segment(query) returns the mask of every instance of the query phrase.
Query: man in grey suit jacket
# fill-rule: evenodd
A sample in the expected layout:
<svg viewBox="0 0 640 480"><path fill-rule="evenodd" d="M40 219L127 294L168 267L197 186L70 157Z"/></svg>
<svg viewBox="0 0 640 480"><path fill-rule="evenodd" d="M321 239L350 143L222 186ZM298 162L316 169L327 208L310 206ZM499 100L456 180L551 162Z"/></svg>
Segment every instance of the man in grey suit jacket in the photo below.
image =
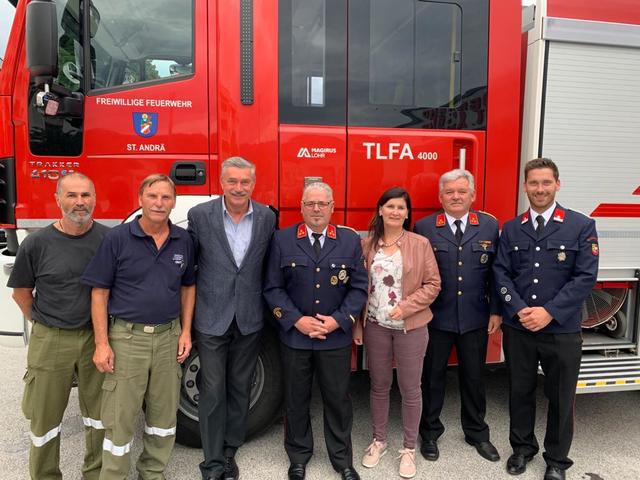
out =
<svg viewBox="0 0 640 480"><path fill-rule="evenodd" d="M222 163L220 178L223 196L196 206L188 212L188 228L196 247L198 264L196 306L194 322L194 340L199 353L201 367L199 379L199 417L204 459L200 466L203 479L238 480L239 471L233 456L244 441L248 412L251 380L260 347L260 334L263 327L263 305L262 294L263 260L275 227L275 214L265 206L250 199L255 185L255 165L240 157L230 157Z"/></svg>

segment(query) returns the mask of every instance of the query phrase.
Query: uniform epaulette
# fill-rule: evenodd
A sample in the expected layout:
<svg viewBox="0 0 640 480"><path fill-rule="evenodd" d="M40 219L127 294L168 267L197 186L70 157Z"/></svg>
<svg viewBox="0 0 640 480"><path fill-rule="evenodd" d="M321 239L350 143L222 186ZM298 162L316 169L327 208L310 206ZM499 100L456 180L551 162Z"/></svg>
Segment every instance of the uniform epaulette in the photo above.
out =
<svg viewBox="0 0 640 480"><path fill-rule="evenodd" d="M358 231L351 227L344 225L335 225L339 228L347 229L352 231L357 234L358 234Z"/></svg>
<svg viewBox="0 0 640 480"><path fill-rule="evenodd" d="M477 212L488 216L492 218L497 221L497 218L492 214L488 212L480 210L477 211Z"/></svg>

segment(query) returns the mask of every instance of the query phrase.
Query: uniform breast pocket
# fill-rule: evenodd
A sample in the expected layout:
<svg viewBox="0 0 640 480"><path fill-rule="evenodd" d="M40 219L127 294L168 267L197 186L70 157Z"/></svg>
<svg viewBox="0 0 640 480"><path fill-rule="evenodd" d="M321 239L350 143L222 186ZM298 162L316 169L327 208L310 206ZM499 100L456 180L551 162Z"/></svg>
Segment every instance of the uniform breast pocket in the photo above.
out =
<svg viewBox="0 0 640 480"><path fill-rule="evenodd" d="M474 268L487 269L491 266L495 255L495 246L491 241L487 242L479 241L472 243L472 261Z"/></svg>
<svg viewBox="0 0 640 480"><path fill-rule="evenodd" d="M562 268L571 268L574 266L579 248L577 242L573 240L550 240L547 241L546 249L547 247L547 254L551 262Z"/></svg>
<svg viewBox="0 0 640 480"><path fill-rule="evenodd" d="M531 246L529 241L523 241L519 242L515 242L511 243L508 247L508 252L511 259L511 263L516 269L521 267L525 267L529 261L530 250Z"/></svg>
<svg viewBox="0 0 640 480"><path fill-rule="evenodd" d="M433 242L431 245L438 264L439 271L442 273L449 270L449 263L450 265L449 257L449 253L450 247L454 248L453 246L447 243L443 242Z"/></svg>
<svg viewBox="0 0 640 480"><path fill-rule="evenodd" d="M344 286L348 285L353 267L353 259L349 257L334 257L328 258L329 268L329 275L330 273L329 281L332 286L344 287Z"/></svg>
<svg viewBox="0 0 640 480"><path fill-rule="evenodd" d="M306 277L309 273L308 257L304 256L287 256L281 258L281 267L286 281L298 279Z"/></svg>

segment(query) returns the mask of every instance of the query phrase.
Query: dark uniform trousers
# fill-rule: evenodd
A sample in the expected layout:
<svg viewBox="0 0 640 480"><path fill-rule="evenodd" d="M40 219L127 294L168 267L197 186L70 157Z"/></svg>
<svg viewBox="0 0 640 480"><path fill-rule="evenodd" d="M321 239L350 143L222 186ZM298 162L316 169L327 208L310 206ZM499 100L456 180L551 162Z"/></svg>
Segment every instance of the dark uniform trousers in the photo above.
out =
<svg viewBox="0 0 640 480"><path fill-rule="evenodd" d="M538 452L539 446L534 432L536 401L537 371L539 362L544 374L544 393L549 402L546 433L544 441L545 451L543 455L547 464L564 470L570 467L573 463L568 457L573 435L573 423L576 388L580 366L582 338L580 333L533 333L504 325L503 330L504 339L503 344L510 384L510 442L515 453L532 456Z"/></svg>
<svg viewBox="0 0 640 480"><path fill-rule="evenodd" d="M420 434L423 440L436 440L443 434L445 429L440 419L445 395L447 364L453 346L456 346L459 364L458 371L459 388L461 399L461 421L466 440L475 443L489 441L490 435L489 428L485 421L486 403L484 380L484 367L487 350L488 334L486 328L480 328L461 334L433 328L429 328L429 345L427 349L422 377L423 401L423 412L420 424Z"/></svg>
<svg viewBox="0 0 640 480"><path fill-rule="evenodd" d="M242 335L234 319L226 332L220 336L207 335L194 330L195 345L199 355L201 367L198 384L199 394L199 420L203 451L205 460L199 465L203 476L218 476L224 471L225 456L234 456L236 451L244 442L244 436L246 429L252 377L255 369L261 342L261 332Z"/></svg>
<svg viewBox="0 0 640 480"><path fill-rule="evenodd" d="M281 349L285 387L285 449L291 462L306 464L311 458L313 451L313 437L309 411L314 371L322 395L324 410L324 432L326 445L333 468L338 472L352 465L352 454L351 433L353 418L351 400L348 392L351 367L351 346L329 350L311 350L295 349L282 344Z"/></svg>

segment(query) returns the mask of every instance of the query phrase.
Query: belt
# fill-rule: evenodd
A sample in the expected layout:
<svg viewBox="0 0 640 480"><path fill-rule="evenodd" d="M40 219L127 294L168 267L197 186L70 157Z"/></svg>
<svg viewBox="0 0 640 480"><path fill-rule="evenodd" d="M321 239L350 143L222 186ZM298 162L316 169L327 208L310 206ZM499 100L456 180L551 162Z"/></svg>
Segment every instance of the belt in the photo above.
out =
<svg viewBox="0 0 640 480"><path fill-rule="evenodd" d="M130 322L124 319L118 317L112 316L113 321L125 325L133 331L138 331L149 334L158 334L166 331L172 328L174 324L177 320L173 320L163 324L152 325Z"/></svg>

